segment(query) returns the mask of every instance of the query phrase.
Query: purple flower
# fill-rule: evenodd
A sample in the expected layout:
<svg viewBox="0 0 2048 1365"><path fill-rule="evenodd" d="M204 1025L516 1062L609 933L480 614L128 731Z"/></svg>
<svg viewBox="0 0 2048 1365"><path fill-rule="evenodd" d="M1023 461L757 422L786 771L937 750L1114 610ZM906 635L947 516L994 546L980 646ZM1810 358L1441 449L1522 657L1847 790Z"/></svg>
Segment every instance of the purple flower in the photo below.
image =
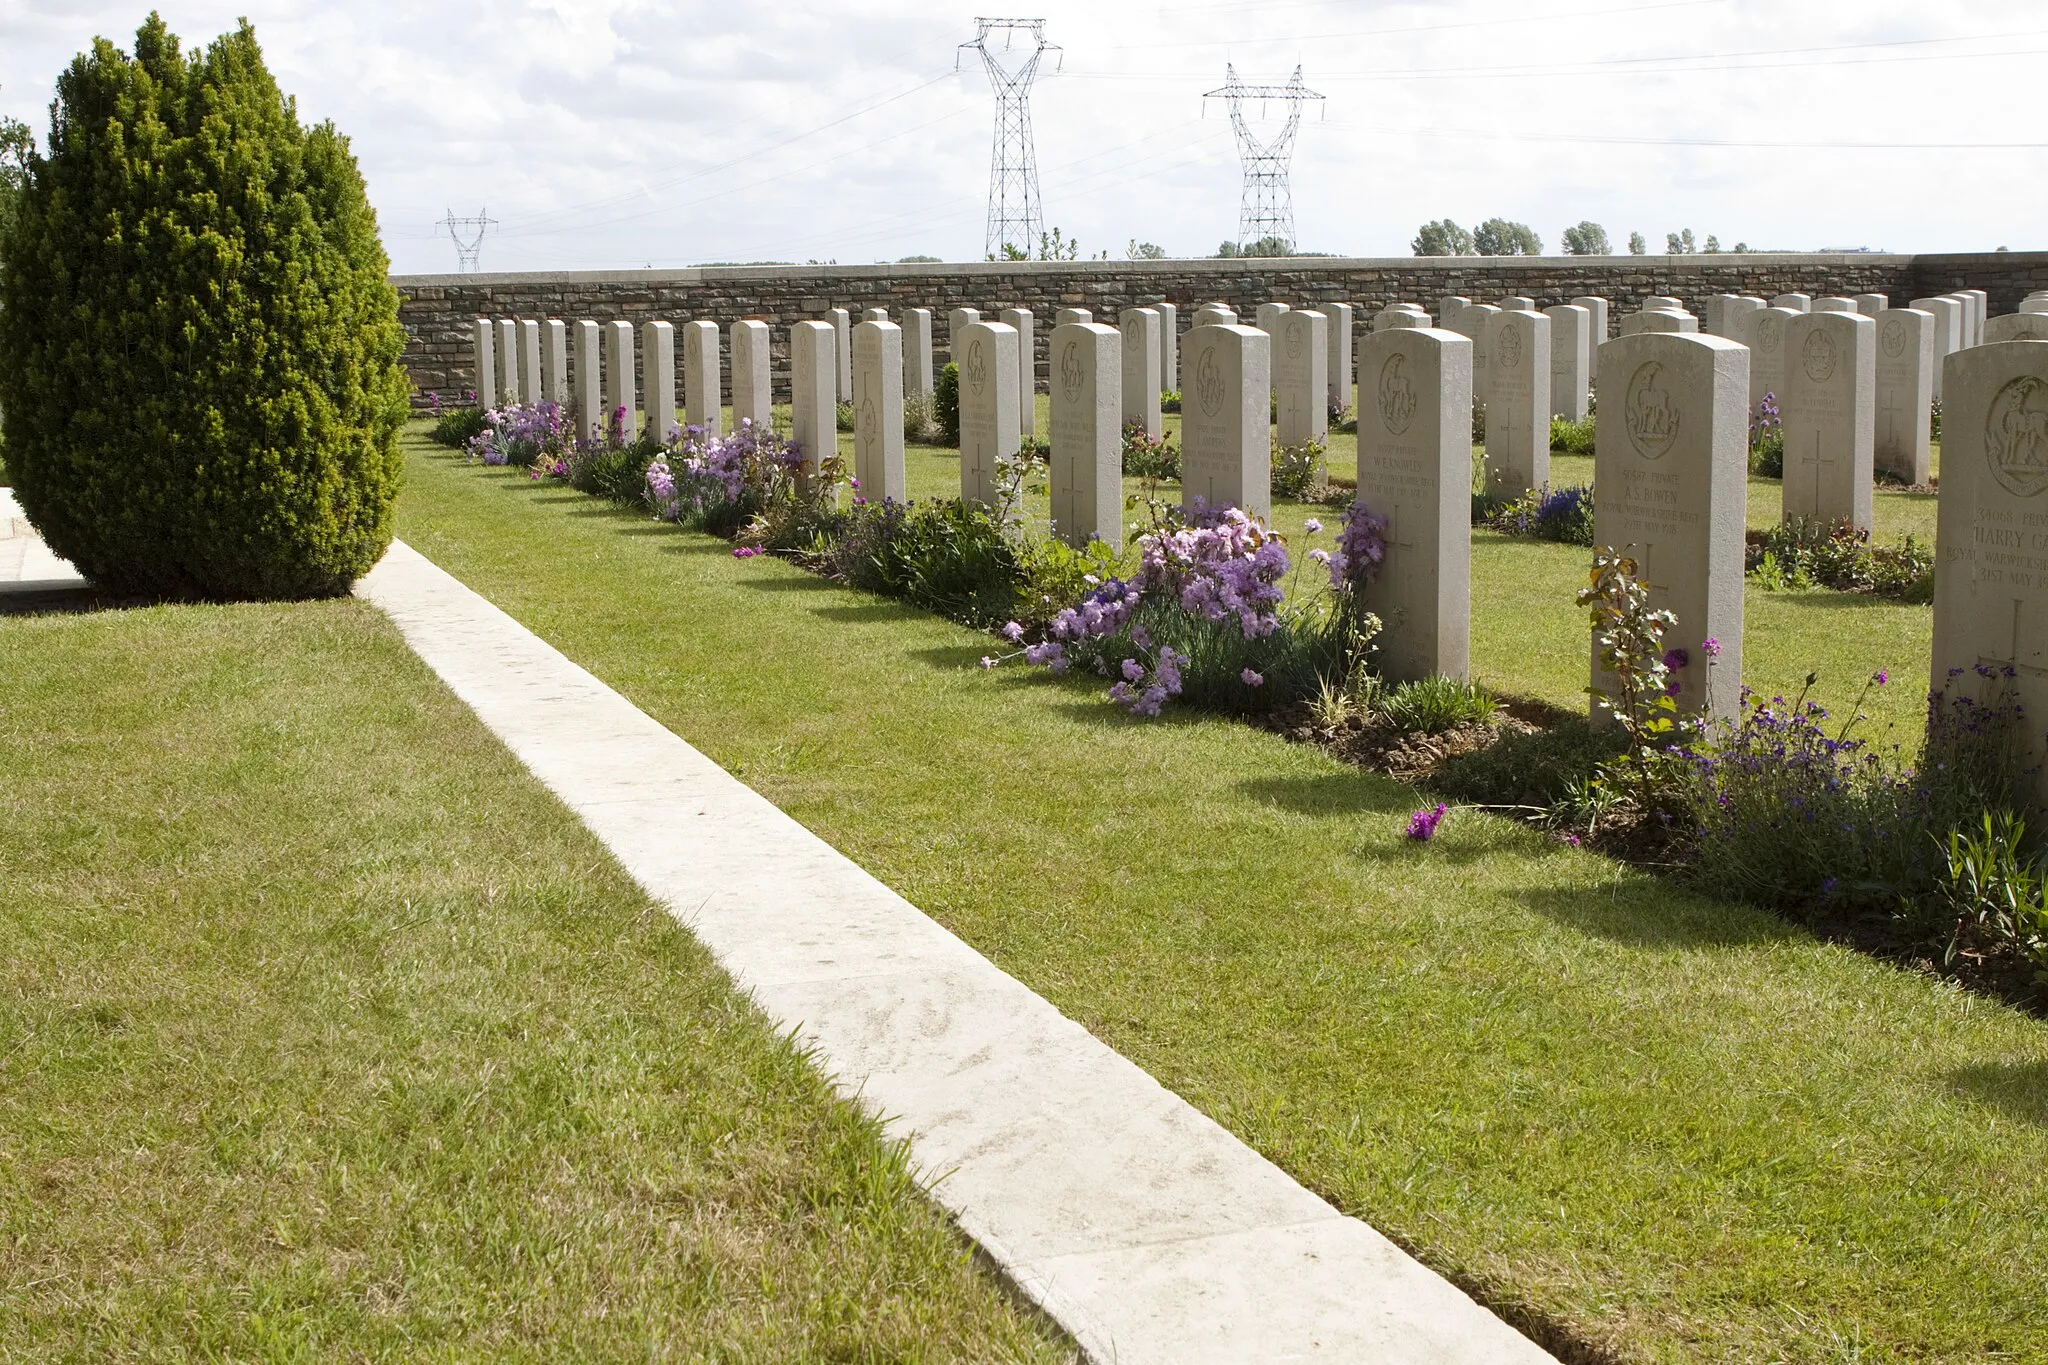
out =
<svg viewBox="0 0 2048 1365"><path fill-rule="evenodd" d="M978 666L983 670L992 669L995 667L996 662L992 657L984 655L980 658Z"/></svg>
<svg viewBox="0 0 2048 1365"><path fill-rule="evenodd" d="M732 553L735 558L749 558L757 556L762 553L761 548L754 546L741 546L735 548Z"/></svg>
<svg viewBox="0 0 2048 1365"><path fill-rule="evenodd" d="M1246 667L1240 672L1241 681L1247 686L1255 688L1263 686L1265 680L1262 675L1250 667Z"/></svg>
<svg viewBox="0 0 2048 1365"><path fill-rule="evenodd" d="M1719 658L1722 652L1722 646L1716 637L1709 637L1702 641L1702 650L1710 660Z"/></svg>
<svg viewBox="0 0 2048 1365"><path fill-rule="evenodd" d="M1563 842L1569 847L1574 848L1578 848L1582 846L1582 840L1580 836L1575 833L1568 833L1563 836Z"/></svg>
<svg viewBox="0 0 2048 1365"><path fill-rule="evenodd" d="M1313 535L1319 533L1323 528L1322 523L1317 518L1309 518L1304 520L1304 535Z"/></svg>
<svg viewBox="0 0 2048 1365"><path fill-rule="evenodd" d="M1001 634L1013 644L1023 642L1024 629L1018 622L1010 621L1002 628Z"/></svg>
<svg viewBox="0 0 2048 1365"><path fill-rule="evenodd" d="M1144 676L1146 669L1134 658L1127 658L1122 662L1120 670L1124 679L1132 683L1140 681Z"/></svg>
<svg viewBox="0 0 2048 1365"><path fill-rule="evenodd" d="M1882 686L1887 685L1889 681L1888 670L1881 669L1872 675L1872 682L1878 686Z"/></svg>
<svg viewBox="0 0 2048 1365"><path fill-rule="evenodd" d="M1689 652L1681 648L1674 648L1667 651L1663 656L1662 662L1667 669L1675 671L1684 669L1690 662Z"/></svg>
<svg viewBox="0 0 2048 1365"><path fill-rule="evenodd" d="M1408 839L1420 842L1426 842L1432 839L1447 812L1445 805L1439 801L1433 808L1423 808L1411 814L1404 835Z"/></svg>

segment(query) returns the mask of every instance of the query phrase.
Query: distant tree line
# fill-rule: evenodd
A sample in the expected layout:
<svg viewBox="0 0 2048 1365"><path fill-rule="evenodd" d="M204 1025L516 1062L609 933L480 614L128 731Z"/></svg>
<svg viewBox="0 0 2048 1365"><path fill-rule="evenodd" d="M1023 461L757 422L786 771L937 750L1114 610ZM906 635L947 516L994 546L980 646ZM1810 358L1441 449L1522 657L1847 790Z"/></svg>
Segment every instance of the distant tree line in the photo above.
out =
<svg viewBox="0 0 2048 1365"><path fill-rule="evenodd" d="M1543 239L1526 224L1498 217L1487 219L1469 231L1449 218L1424 223L1411 243L1415 256L1503 256L1543 254ZM1610 237L1603 225L1587 220L1562 230L1562 251L1568 255L1614 255ZM1708 235L1700 246L1691 228L1667 234L1667 254L1721 253L1724 249L1716 236ZM1641 232L1630 232L1627 245L1630 254L1646 255L1647 243ZM1740 241L1726 251L1742 254L1752 249Z"/></svg>

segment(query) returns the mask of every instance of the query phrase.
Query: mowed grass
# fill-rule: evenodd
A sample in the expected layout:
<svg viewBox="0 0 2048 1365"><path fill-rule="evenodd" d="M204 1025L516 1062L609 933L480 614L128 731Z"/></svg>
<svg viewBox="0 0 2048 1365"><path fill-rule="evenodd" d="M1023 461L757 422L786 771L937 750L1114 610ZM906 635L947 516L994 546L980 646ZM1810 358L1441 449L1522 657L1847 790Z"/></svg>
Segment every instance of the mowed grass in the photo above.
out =
<svg viewBox="0 0 2048 1365"><path fill-rule="evenodd" d="M2048 1024L1813 939L1765 913L1695 895L1493 817L1458 811L1428 846L1400 837L1414 792L1229 720L1188 715L1132 724L1102 700L1099 680L974 667L989 638L607 505L415 446L401 533L1334 1203L1372 1222L1520 1323L1634 1361L1962 1361L2048 1358Z"/></svg>
<svg viewBox="0 0 2048 1365"><path fill-rule="evenodd" d="M1049 1361L1068 1358L1051 1333L1011 1305L907 1174L903 1157L739 996L699 947L424 669L372 607L338 601L290 606L180 607L0 619L0 1283L0 1358L101 1360L574 1359Z"/></svg>

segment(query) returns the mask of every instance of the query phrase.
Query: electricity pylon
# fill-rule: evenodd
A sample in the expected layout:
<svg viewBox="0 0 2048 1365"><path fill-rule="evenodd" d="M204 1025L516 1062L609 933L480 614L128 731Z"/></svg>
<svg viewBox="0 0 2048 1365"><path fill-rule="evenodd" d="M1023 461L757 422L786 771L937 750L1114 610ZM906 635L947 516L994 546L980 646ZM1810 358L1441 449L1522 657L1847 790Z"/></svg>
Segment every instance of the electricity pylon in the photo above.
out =
<svg viewBox="0 0 2048 1365"><path fill-rule="evenodd" d="M479 271L480 247L489 227L496 225L496 221L488 218L486 211L481 211L477 217L456 218L450 209L445 219L436 225L447 230L458 251L458 273L475 273Z"/></svg>
<svg viewBox="0 0 2048 1365"><path fill-rule="evenodd" d="M1029 111L1029 93L1044 54L1062 50L1044 39L1044 19L976 18L977 38L959 47L978 51L998 101L984 251L991 260L1005 256L1008 248L1028 252L1044 232ZM1032 45L1020 64L1011 70L989 46L989 37L1000 33L1003 53L1010 53L1021 35Z"/></svg>
<svg viewBox="0 0 2048 1365"><path fill-rule="evenodd" d="M1295 241L1290 182L1291 157L1305 102L1326 97L1305 87L1299 64L1286 85L1247 85L1239 80L1232 64L1227 64L1227 85L1206 93L1203 98L1225 99L1240 152L1242 175L1239 239L1241 248L1274 238L1292 247ZM1260 104L1259 118L1264 119L1266 103L1277 100L1288 106L1285 121L1278 135L1264 141L1253 131L1245 107L1254 100Z"/></svg>

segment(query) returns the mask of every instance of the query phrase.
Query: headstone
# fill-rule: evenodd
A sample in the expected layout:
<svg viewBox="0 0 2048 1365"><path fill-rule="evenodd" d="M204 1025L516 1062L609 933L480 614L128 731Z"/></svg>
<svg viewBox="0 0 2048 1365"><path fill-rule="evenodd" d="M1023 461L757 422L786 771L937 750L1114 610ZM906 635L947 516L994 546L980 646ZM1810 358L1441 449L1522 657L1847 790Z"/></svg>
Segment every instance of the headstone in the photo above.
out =
<svg viewBox="0 0 2048 1365"><path fill-rule="evenodd" d="M519 330L520 351L519 356L520 392L522 404L537 405L542 401L541 324L538 319L525 319L520 321Z"/></svg>
<svg viewBox="0 0 2048 1365"><path fill-rule="evenodd" d="M1964 304L1953 296L1918 298L1911 302L1910 308L1930 313L1934 318L1934 398L1943 399L1944 363L1946 356L1962 349Z"/></svg>
<svg viewBox="0 0 2048 1365"><path fill-rule="evenodd" d="M2048 313L2048 295L2028 295L2021 303L2016 311L2020 314L2029 314ZM1987 342L1989 339L1989 324L1987 320Z"/></svg>
<svg viewBox="0 0 2048 1365"><path fill-rule="evenodd" d="M601 329L595 321L583 320L576 323L574 389L576 398L575 411L579 439L589 439L607 430L601 377Z"/></svg>
<svg viewBox="0 0 2048 1365"><path fill-rule="evenodd" d="M1835 312L1854 313L1859 311L1854 298L1838 296L1829 296L1814 300L1812 304L1812 312Z"/></svg>
<svg viewBox="0 0 2048 1365"><path fill-rule="evenodd" d="M1463 310L1451 328L1471 338L1474 344L1473 370L1475 394L1478 402L1483 406L1490 395L1489 368L1489 354L1493 321L1499 316L1500 310L1489 304L1474 304Z"/></svg>
<svg viewBox="0 0 2048 1365"><path fill-rule="evenodd" d="M1354 311L1350 303L1337 302L1320 305L1315 309L1327 319L1328 348L1326 364L1329 408L1336 413L1349 413L1352 407L1352 392L1354 377L1353 350Z"/></svg>
<svg viewBox="0 0 2048 1365"><path fill-rule="evenodd" d="M887 308L875 307L863 311L861 321L889 322Z"/></svg>
<svg viewBox="0 0 2048 1365"><path fill-rule="evenodd" d="M1017 334L1018 428L1023 437L1036 437L1036 373L1034 319L1029 309L1011 308L1001 311L1000 318L1003 324L1012 328Z"/></svg>
<svg viewBox="0 0 2048 1365"><path fill-rule="evenodd" d="M1653 609L1672 611L1677 626L1666 635L1666 647L1686 657L1673 672L1678 707L1691 713L1711 704L1713 712L1730 719L1740 710L1747 499L1748 350L1733 340L1712 335L1649 332L1609 342L1605 358L1612 388L1598 415L1595 467L1595 544L1618 548L1635 559ZM1592 687L1611 693L1614 679L1600 668L1595 653ZM1701 646L1708 638L1718 643L1718 662ZM1709 697L1710 662L1714 686Z"/></svg>
<svg viewBox="0 0 2048 1365"><path fill-rule="evenodd" d="M1598 382L1598 349L1609 337L1608 300L1599 296L1579 296L1569 300L1572 304L1586 308L1590 316L1588 380Z"/></svg>
<svg viewBox="0 0 2048 1365"><path fill-rule="evenodd" d="M492 320L485 318L476 318L473 325L474 377L473 385L477 403L485 412L498 407L497 396L498 372L495 351L496 327Z"/></svg>
<svg viewBox="0 0 2048 1365"><path fill-rule="evenodd" d="M1784 437L1783 517L1847 523L1864 532L1872 528L1876 328L1873 320L1854 313L1808 313L1784 325L1784 387L1780 395Z"/></svg>
<svg viewBox="0 0 2048 1365"><path fill-rule="evenodd" d="M1578 305L1562 304L1543 309L1544 315L1550 319L1551 416L1574 422L1582 421L1589 415L1590 314Z"/></svg>
<svg viewBox="0 0 2048 1365"><path fill-rule="evenodd" d="M1208 325L1229 325L1238 323L1238 317L1234 310L1221 303L1210 303L1201 306L1197 311L1191 325L1196 327ZM1079 321L1087 321L1085 317Z"/></svg>
<svg viewBox="0 0 2048 1365"><path fill-rule="evenodd" d="M1416 312L1404 307L1391 307L1381 311L1374 316L1371 330L1375 332L1391 329L1424 329L1434 325L1432 319L1426 314Z"/></svg>
<svg viewBox="0 0 2048 1365"><path fill-rule="evenodd" d="M1276 329L1271 356L1277 408L1277 440L1281 446L1299 446L1312 441L1328 442L1328 318L1313 310L1294 310L1275 318Z"/></svg>
<svg viewBox="0 0 2048 1365"><path fill-rule="evenodd" d="M834 350L837 370L836 379L837 402L850 402L852 390L851 371L851 316L849 310L842 308L828 309L828 317L835 331Z"/></svg>
<svg viewBox="0 0 2048 1365"><path fill-rule="evenodd" d="M1981 343L1981 330L1977 312L1978 302L1973 292L1968 290L1957 290L1948 295L1962 304L1961 337L1961 348L1967 348Z"/></svg>
<svg viewBox="0 0 2048 1365"><path fill-rule="evenodd" d="M791 436L800 453L802 478L807 482L818 474L822 460L837 453L837 414L838 392L837 327L835 322L800 321L790 331L792 402Z"/></svg>
<svg viewBox="0 0 2048 1365"><path fill-rule="evenodd" d="M1448 329L1396 327L1373 332L1359 347L1358 496L1368 510L1385 519L1384 557L1373 580L1359 589L1361 606L1379 616L1384 626L1376 641L1378 670L1392 682L1437 676L1469 677L1471 446L1471 339Z"/></svg>
<svg viewBox="0 0 2048 1365"><path fill-rule="evenodd" d="M667 442L679 431L675 386L676 374L673 326L665 321L650 321L642 325L642 362L647 401L647 431L656 441Z"/></svg>
<svg viewBox="0 0 2048 1365"><path fill-rule="evenodd" d="M1934 357L1934 317L1925 311L1910 309L1882 309L1873 316L1876 331L1874 469L1890 472L1917 486L1926 485L1930 474L1930 426Z"/></svg>
<svg viewBox="0 0 2048 1365"><path fill-rule="evenodd" d="M1665 296L1653 295L1646 297L1642 306L1642 311L1659 311L1686 312L1683 300L1675 296Z"/></svg>
<svg viewBox="0 0 2048 1365"><path fill-rule="evenodd" d="M1290 305L1274 302L1268 302L1258 306L1255 312L1255 325L1270 336L1274 335L1278 318L1291 310Z"/></svg>
<svg viewBox="0 0 2048 1365"><path fill-rule="evenodd" d="M1197 327L1188 334L1185 354L1183 404L1183 506L1192 509L1199 502L1212 506L1234 505L1261 519L1270 517L1270 336L1262 330L1231 323Z"/></svg>
<svg viewBox="0 0 2048 1365"><path fill-rule="evenodd" d="M1157 386L1160 317L1152 308L1125 309L1119 316L1119 328L1122 339L1122 420L1126 425L1139 424L1152 440L1161 439L1164 430L1159 390Z"/></svg>
<svg viewBox="0 0 2048 1365"><path fill-rule="evenodd" d="M522 401L518 371L518 324L513 319L500 319L497 324L496 353L498 364L498 388L501 401L506 405L516 405Z"/></svg>
<svg viewBox="0 0 2048 1365"><path fill-rule="evenodd" d="M1055 326L1086 324L1092 322L1092 315L1089 309L1069 307L1056 310Z"/></svg>
<svg viewBox="0 0 2048 1365"><path fill-rule="evenodd" d="M1536 311L1535 301L1532 296L1505 296L1497 302L1497 306L1503 311Z"/></svg>
<svg viewBox="0 0 2048 1365"><path fill-rule="evenodd" d="M960 344L965 327L981 320L981 313L977 308L963 307L950 310L948 314L947 350L949 360L957 364L960 360Z"/></svg>
<svg viewBox="0 0 2048 1365"><path fill-rule="evenodd" d="M1161 316L1161 364L1160 387L1163 392L1177 392L1179 388L1178 365L1178 315L1176 306L1168 301L1152 305Z"/></svg>
<svg viewBox="0 0 2048 1365"><path fill-rule="evenodd" d="M1989 296L1986 290L1979 289L1964 290L1973 300L1976 331L1976 344L1985 344L1986 340L1985 328L1988 320Z"/></svg>
<svg viewBox="0 0 2048 1365"><path fill-rule="evenodd" d="M1742 340L1747 316L1767 306L1761 298L1721 293L1708 301L1701 328L1704 332L1734 340Z"/></svg>
<svg viewBox="0 0 2048 1365"><path fill-rule="evenodd" d="M1691 315L1669 310L1658 309L1644 311L1624 316L1620 321L1619 332L1624 337L1648 332L1666 334L1691 334L1700 332L1698 319Z"/></svg>
<svg viewBox="0 0 2048 1365"><path fill-rule="evenodd" d="M1868 292L1855 295L1856 311L1875 318L1878 314L1890 308L1889 295L1881 293Z"/></svg>
<svg viewBox="0 0 2048 1365"><path fill-rule="evenodd" d="M2048 340L2048 313L2017 313L1991 318L1986 323L1986 343L2013 341L2035 341Z"/></svg>
<svg viewBox="0 0 2048 1365"><path fill-rule="evenodd" d="M1770 305L1775 308L1787 308L1793 311L1803 313L1811 311L1811 297L1803 293L1794 292L1779 295L1773 298Z"/></svg>
<svg viewBox="0 0 2048 1365"><path fill-rule="evenodd" d="M913 308L905 310L902 337L905 393L910 395L933 393L933 356L932 315L929 309Z"/></svg>
<svg viewBox="0 0 2048 1365"><path fill-rule="evenodd" d="M1102 324L1063 324L1052 332L1049 354L1050 420L1049 473L1053 532L1070 547L1081 548L1098 539L1113 549L1121 549L1123 538L1121 456L1122 347L1118 331Z"/></svg>
<svg viewBox="0 0 2048 1365"><path fill-rule="evenodd" d="M607 325L605 337L605 431L620 433L623 441L630 442L639 434L639 416L637 408L635 367L635 342L633 325L626 321L615 321Z"/></svg>
<svg viewBox="0 0 2048 1365"><path fill-rule="evenodd" d="M1442 326L1454 330L1452 324L1463 311L1472 305L1472 300L1466 296L1441 296L1438 302L1436 316L1442 320Z"/></svg>
<svg viewBox="0 0 2048 1365"><path fill-rule="evenodd" d="M734 322L729 328L733 427L738 432L749 419L758 431L772 430L772 393L770 373L770 333L766 322L751 319Z"/></svg>
<svg viewBox="0 0 2048 1365"><path fill-rule="evenodd" d="M1549 318L1531 310L1500 311L1490 321L1488 343L1488 387L1485 402L1485 461L1488 492L1513 498L1528 490L1546 487L1549 483L1550 332Z"/></svg>
<svg viewBox="0 0 2048 1365"><path fill-rule="evenodd" d="M1746 321L1744 340L1752 350L1750 373L1752 412L1767 394L1781 401L1784 391L1784 328L1791 320L1804 315L1793 309L1773 306L1756 312Z"/></svg>
<svg viewBox="0 0 2048 1365"><path fill-rule="evenodd" d="M683 324L684 399L688 426L697 428L706 439L717 439L722 433L722 393L719 328L714 321L700 320Z"/></svg>
<svg viewBox="0 0 2048 1365"><path fill-rule="evenodd" d="M856 496L872 503L908 501L904 440L903 329L888 321L865 321L854 328L855 436L854 476L857 483Z"/></svg>
<svg viewBox="0 0 2048 1365"><path fill-rule="evenodd" d="M2025 719L2010 728L2010 742L2022 748L2016 766L2028 774L2034 805L2048 802L2048 772L2040 717L2048 712L2048 553L2042 541L2048 518L2048 344L1988 343L1951 356L1946 363L1941 486L1937 516L1931 688L1954 695L1959 684L1983 703L1996 700L2009 688Z"/></svg>
<svg viewBox="0 0 2048 1365"><path fill-rule="evenodd" d="M556 318L544 322L542 334L543 348L543 399L561 408L566 407L569 399L567 334L565 324Z"/></svg>
<svg viewBox="0 0 2048 1365"><path fill-rule="evenodd" d="M1005 324L971 321L949 336L959 368L961 498L991 506L996 502L999 479L998 461L1014 456L1020 448L1017 408L1017 333Z"/></svg>

